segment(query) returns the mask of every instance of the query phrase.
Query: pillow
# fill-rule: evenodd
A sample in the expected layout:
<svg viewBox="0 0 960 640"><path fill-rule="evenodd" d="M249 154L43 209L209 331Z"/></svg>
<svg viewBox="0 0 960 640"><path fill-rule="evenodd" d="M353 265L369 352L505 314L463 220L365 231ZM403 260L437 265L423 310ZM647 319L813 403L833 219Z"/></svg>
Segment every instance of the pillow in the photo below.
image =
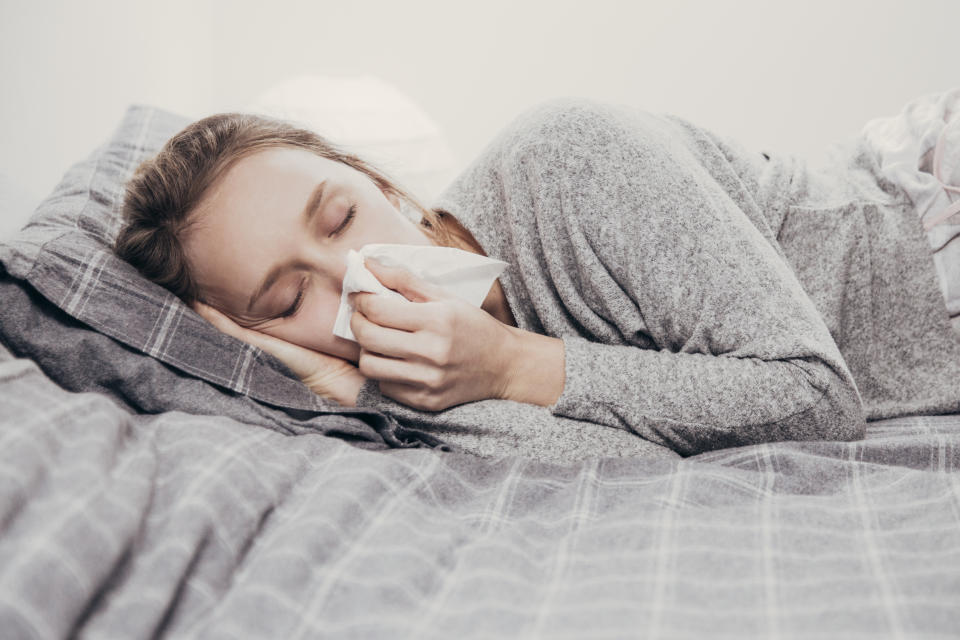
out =
<svg viewBox="0 0 960 640"><path fill-rule="evenodd" d="M413 100L393 86L376 77L367 75L343 77L316 75L302 75L285 80L263 92L239 110L281 118L325 136L342 148L369 161L424 203L430 202L452 178L453 156L439 126ZM419 223L419 215L410 211L413 223Z"/></svg>
<svg viewBox="0 0 960 640"><path fill-rule="evenodd" d="M24 229L0 246L1 278L6 297L0 312L0 338L21 354L36 358L43 369L57 368L77 386L122 388L115 396L138 410L148 407L150 411L184 410L197 413L196 398L178 398L173 389L184 389L176 379L164 383L169 393L151 390L152 383L122 380L104 381L104 376L156 379L152 358L174 369L182 379L184 373L245 397L239 400L249 404L248 397L286 411L283 418L254 408L241 414L254 421L287 421L291 415L307 420L318 414L350 415L373 425L385 441L396 446L418 446L400 443L393 434L410 434L411 439L437 446L439 440L401 427L394 418L369 408L345 407L314 394L278 360L259 349L221 333L171 293L141 276L134 268L114 255L111 248L121 225L121 202L126 182L141 161L159 151L165 141L191 121L184 116L145 105L130 105L111 138L84 160L71 167L50 196L42 201ZM96 340L87 340L62 318L58 325L26 308L31 294L10 289L9 275L26 283L63 314L125 345L124 349L111 348ZM57 331L65 344L51 344ZM132 392L143 396L133 400L124 396ZM86 360L77 358L78 349L84 349ZM38 336L35 327L42 327L47 336Z"/></svg>

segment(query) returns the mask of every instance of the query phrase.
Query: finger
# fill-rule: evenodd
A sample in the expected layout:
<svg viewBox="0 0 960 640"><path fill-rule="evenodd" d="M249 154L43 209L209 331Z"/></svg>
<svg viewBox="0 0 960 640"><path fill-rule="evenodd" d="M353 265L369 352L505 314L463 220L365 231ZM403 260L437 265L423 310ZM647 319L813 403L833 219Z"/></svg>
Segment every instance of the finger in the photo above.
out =
<svg viewBox="0 0 960 640"><path fill-rule="evenodd" d="M383 381L378 384L381 394L403 404L422 411L441 411L453 404L444 402L443 398L433 391L420 385L411 385L400 383Z"/></svg>
<svg viewBox="0 0 960 640"><path fill-rule="evenodd" d="M411 332L427 327L432 327L438 313L444 313L442 301L437 300L421 302L416 302L391 296L375 294L367 292L359 292L352 294L354 309L371 322L382 327Z"/></svg>
<svg viewBox="0 0 960 640"><path fill-rule="evenodd" d="M197 309L201 316L208 320L216 328L222 332L235 338L257 347L268 350L269 336L240 326L222 312L208 305L199 302Z"/></svg>
<svg viewBox="0 0 960 640"><path fill-rule="evenodd" d="M196 311L222 332L264 351L285 364L293 373L306 382L318 371L318 363L347 363L344 359L318 351L314 351L279 338L254 330L241 327L224 314L208 305L197 303L194 307Z"/></svg>
<svg viewBox="0 0 960 640"><path fill-rule="evenodd" d="M436 321L431 319L411 323L409 329L395 328L381 325L372 321L357 310L351 317L350 326L356 340L363 349L394 358L399 358L413 360L421 360L428 356L429 352L424 350L430 347L430 339L435 339L435 332L430 330L429 324ZM387 316L391 322L396 318Z"/></svg>
<svg viewBox="0 0 960 640"><path fill-rule="evenodd" d="M242 340L241 334L244 328L238 326L224 314L218 310L211 306L201 302L195 302L192 306L196 312L222 332Z"/></svg>
<svg viewBox="0 0 960 640"><path fill-rule="evenodd" d="M393 343L389 338L389 334L399 332L405 337L410 337L409 332L378 325L367 318L359 311L355 311L352 315L350 321L350 327L355 339L362 349L371 352L392 357L405 357L406 353L397 351Z"/></svg>
<svg viewBox="0 0 960 640"><path fill-rule="evenodd" d="M359 356L357 365L360 371L365 377L375 379L379 381L422 387L426 373L422 365L406 360L388 357L362 349Z"/></svg>
<svg viewBox="0 0 960 640"><path fill-rule="evenodd" d="M386 266L372 258L367 258L364 263L370 272L385 286L396 291L412 302L422 302L446 299L449 295L444 289L417 276L407 269L399 266Z"/></svg>
<svg viewBox="0 0 960 640"><path fill-rule="evenodd" d="M227 316L218 310L208 305L197 302L195 308L200 315L206 319L220 331L237 339L268 352L283 361L287 361L299 354L300 347L266 334L239 326Z"/></svg>

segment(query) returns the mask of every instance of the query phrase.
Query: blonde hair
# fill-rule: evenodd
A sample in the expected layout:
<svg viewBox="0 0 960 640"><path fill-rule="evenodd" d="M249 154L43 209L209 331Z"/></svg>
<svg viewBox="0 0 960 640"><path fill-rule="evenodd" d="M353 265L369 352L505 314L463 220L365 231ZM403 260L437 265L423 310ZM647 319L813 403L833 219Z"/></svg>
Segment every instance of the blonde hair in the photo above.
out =
<svg viewBox="0 0 960 640"><path fill-rule="evenodd" d="M191 273L183 247L183 239L194 218L192 214L212 185L240 159L256 151L272 147L284 146L308 150L322 157L343 163L367 175L385 194L398 197L422 216L420 224L437 245L464 248L468 242L452 225L444 223L448 212L425 208L410 194L397 186L382 173L361 159L340 149L318 134L283 121L253 114L237 113L220 113L195 121L168 140L156 155L142 162L126 184L122 212L124 222L115 242L114 251L121 258L136 267L143 276L166 288L188 304L201 299L197 284Z"/></svg>

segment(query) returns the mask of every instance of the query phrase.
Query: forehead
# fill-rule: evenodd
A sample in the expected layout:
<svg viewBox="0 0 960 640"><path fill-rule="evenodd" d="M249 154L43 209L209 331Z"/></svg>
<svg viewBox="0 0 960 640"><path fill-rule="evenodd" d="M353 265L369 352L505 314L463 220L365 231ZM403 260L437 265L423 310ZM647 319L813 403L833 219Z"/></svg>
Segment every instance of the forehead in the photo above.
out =
<svg viewBox="0 0 960 640"><path fill-rule="evenodd" d="M335 175L353 172L352 168L340 162L322 157L306 149L278 146L258 150L246 154L234 162L230 168L218 180L220 191L225 187L241 188L246 185L283 180L287 181L324 179L328 175Z"/></svg>
<svg viewBox="0 0 960 640"><path fill-rule="evenodd" d="M184 239L184 250L202 291L215 294L226 302L258 281L265 271L291 249L298 233L301 214L314 188L322 180L342 180L342 172L354 170L339 162L323 158L307 150L284 147L277 147L257 151L241 158L215 182L191 215L191 224Z"/></svg>
<svg viewBox="0 0 960 640"><path fill-rule="evenodd" d="M288 147L272 147L250 153L240 158L209 188L195 208L193 216L197 227L216 225L225 218L238 223L238 218L259 217L269 213L271 217L294 209L298 211L303 208L314 187L322 180L350 180L357 171L341 162L322 157L308 150Z"/></svg>

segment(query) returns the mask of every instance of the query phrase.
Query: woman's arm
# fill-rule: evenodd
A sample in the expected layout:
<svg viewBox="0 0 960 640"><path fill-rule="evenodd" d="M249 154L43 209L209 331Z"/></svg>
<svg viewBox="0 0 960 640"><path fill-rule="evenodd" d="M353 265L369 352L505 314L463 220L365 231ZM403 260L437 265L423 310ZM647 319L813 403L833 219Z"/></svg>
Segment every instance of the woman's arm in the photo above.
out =
<svg viewBox="0 0 960 640"><path fill-rule="evenodd" d="M546 332L563 340L565 378L561 395L548 409L556 415L627 429L684 454L776 440L855 439L864 437L865 422L857 386L821 316L786 262L730 195L737 175L715 144L650 113L619 111L580 101L550 105L523 119L468 174L441 205L454 212L471 207L483 210L483 223L510 229L496 257L518 264L524 286L536 297L536 313ZM491 207L491 186L504 195Z"/></svg>

